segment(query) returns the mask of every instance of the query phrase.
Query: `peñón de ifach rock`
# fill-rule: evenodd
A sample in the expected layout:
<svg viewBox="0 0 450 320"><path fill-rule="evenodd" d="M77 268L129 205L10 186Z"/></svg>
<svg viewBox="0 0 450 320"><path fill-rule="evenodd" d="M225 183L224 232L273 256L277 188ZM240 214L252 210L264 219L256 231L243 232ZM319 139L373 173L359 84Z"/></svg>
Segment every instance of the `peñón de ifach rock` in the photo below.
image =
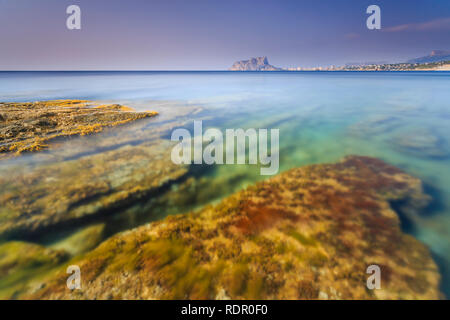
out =
<svg viewBox="0 0 450 320"><path fill-rule="evenodd" d="M243 60L235 62L229 70L232 71L280 71L283 69L275 67L269 64L267 57L262 57L252 58L248 60Z"/></svg>

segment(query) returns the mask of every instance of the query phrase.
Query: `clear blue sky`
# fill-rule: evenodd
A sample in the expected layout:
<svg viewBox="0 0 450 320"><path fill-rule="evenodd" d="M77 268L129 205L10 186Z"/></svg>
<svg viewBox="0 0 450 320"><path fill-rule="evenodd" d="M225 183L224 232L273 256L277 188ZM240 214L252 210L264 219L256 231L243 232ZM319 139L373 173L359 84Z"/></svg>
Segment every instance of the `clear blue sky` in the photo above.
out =
<svg viewBox="0 0 450 320"><path fill-rule="evenodd" d="M350 62L385 61L401 61L426 54L433 49L450 50L450 0L263 0L104 0L0 0L0 70L122 70L216 70L228 68L234 61L256 56L267 55L271 64L283 67L295 66L338 65ZM369 31L366 27L366 7L371 4L380 5L382 12L382 30ZM82 13L82 30L72 31L66 29L66 7L72 4L80 5Z"/></svg>

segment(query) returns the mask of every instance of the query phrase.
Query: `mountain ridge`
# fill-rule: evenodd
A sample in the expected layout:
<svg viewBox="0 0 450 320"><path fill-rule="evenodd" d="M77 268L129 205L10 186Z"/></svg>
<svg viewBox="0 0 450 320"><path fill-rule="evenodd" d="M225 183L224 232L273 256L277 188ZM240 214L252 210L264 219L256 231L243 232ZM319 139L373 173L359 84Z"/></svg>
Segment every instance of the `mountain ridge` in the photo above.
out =
<svg viewBox="0 0 450 320"><path fill-rule="evenodd" d="M407 63L426 63L439 62L443 61L450 60L450 51L440 50L433 50L429 55L413 59L407 61Z"/></svg>

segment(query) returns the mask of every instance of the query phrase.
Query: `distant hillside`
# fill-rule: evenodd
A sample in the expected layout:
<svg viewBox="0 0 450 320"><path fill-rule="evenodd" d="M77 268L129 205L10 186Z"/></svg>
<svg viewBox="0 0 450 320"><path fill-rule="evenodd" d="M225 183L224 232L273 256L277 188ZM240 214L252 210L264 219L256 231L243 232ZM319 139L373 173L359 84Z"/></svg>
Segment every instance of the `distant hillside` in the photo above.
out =
<svg viewBox="0 0 450 320"><path fill-rule="evenodd" d="M243 60L235 62L229 69L231 71L280 71L283 69L276 67L275 67L269 64L267 57L262 57L252 58L248 60Z"/></svg>
<svg viewBox="0 0 450 320"><path fill-rule="evenodd" d="M444 61L450 60L450 51L437 50L433 50L429 55L407 61L409 63L413 63L411 64L418 63L430 63Z"/></svg>

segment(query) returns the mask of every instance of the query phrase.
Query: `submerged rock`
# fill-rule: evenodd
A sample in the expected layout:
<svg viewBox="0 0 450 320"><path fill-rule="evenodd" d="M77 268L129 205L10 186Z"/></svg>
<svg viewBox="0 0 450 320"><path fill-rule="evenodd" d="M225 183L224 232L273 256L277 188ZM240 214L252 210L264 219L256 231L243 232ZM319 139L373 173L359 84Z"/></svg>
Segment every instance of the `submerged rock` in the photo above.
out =
<svg viewBox="0 0 450 320"><path fill-rule="evenodd" d="M145 197L149 197L165 184L182 176L187 173L187 167L170 162L171 142L162 140L147 141L139 146L126 145L120 148L68 161L45 165L34 169L0 174L0 238L22 238L39 231L65 223L72 223L79 219L100 214L111 214L118 209L131 205L136 201Z"/></svg>
<svg viewBox="0 0 450 320"><path fill-rule="evenodd" d="M48 147L47 143L56 138L77 135L86 135L102 131L106 127L111 127L137 120L157 115L155 111L143 112L134 112L131 108L115 104L111 105L102 105L96 106L91 102L84 100L54 100L47 101L16 103L0 103L0 107L3 113L0 119L0 159L27 152L38 151Z"/></svg>
<svg viewBox="0 0 450 320"><path fill-rule="evenodd" d="M48 282L45 288L24 297L36 299L203 299L210 298L253 299L435 299L441 297L439 290L440 277L437 268L425 246L410 236L402 233L398 216L390 206L390 201L400 201L416 211L428 203L428 197L423 194L421 182L396 168L374 158L351 156L336 164L313 165L291 170L230 196L215 206L208 206L198 212L174 216L112 237L73 263L80 266L84 285L81 290L70 291L66 287L65 270ZM366 288L367 266L377 264L381 269L381 290L370 290Z"/></svg>
<svg viewBox="0 0 450 320"><path fill-rule="evenodd" d="M350 133L357 136L369 136L369 137L374 135L385 134L392 131L396 129L402 125L401 119L395 116L383 115L378 115L380 116L375 116L364 119L356 123L349 128Z"/></svg>
<svg viewBox="0 0 450 320"><path fill-rule="evenodd" d="M13 241L0 244L0 298L12 298L22 290L29 290L32 285L23 280L34 278L36 280L40 274L47 272L52 268L66 261L69 256L65 251L49 249L37 244L18 241Z"/></svg>
<svg viewBox="0 0 450 320"><path fill-rule="evenodd" d="M103 239L103 235L106 224L101 223L90 226L81 228L81 229L75 232L68 237L49 246L53 249L62 250L71 254L72 255L77 255L88 251L96 247Z"/></svg>
<svg viewBox="0 0 450 320"><path fill-rule="evenodd" d="M443 138L427 129L419 128L419 129L402 132L396 135L392 139L392 143L403 152L411 154L415 156L421 157L434 158L446 158L449 154L446 144Z"/></svg>

